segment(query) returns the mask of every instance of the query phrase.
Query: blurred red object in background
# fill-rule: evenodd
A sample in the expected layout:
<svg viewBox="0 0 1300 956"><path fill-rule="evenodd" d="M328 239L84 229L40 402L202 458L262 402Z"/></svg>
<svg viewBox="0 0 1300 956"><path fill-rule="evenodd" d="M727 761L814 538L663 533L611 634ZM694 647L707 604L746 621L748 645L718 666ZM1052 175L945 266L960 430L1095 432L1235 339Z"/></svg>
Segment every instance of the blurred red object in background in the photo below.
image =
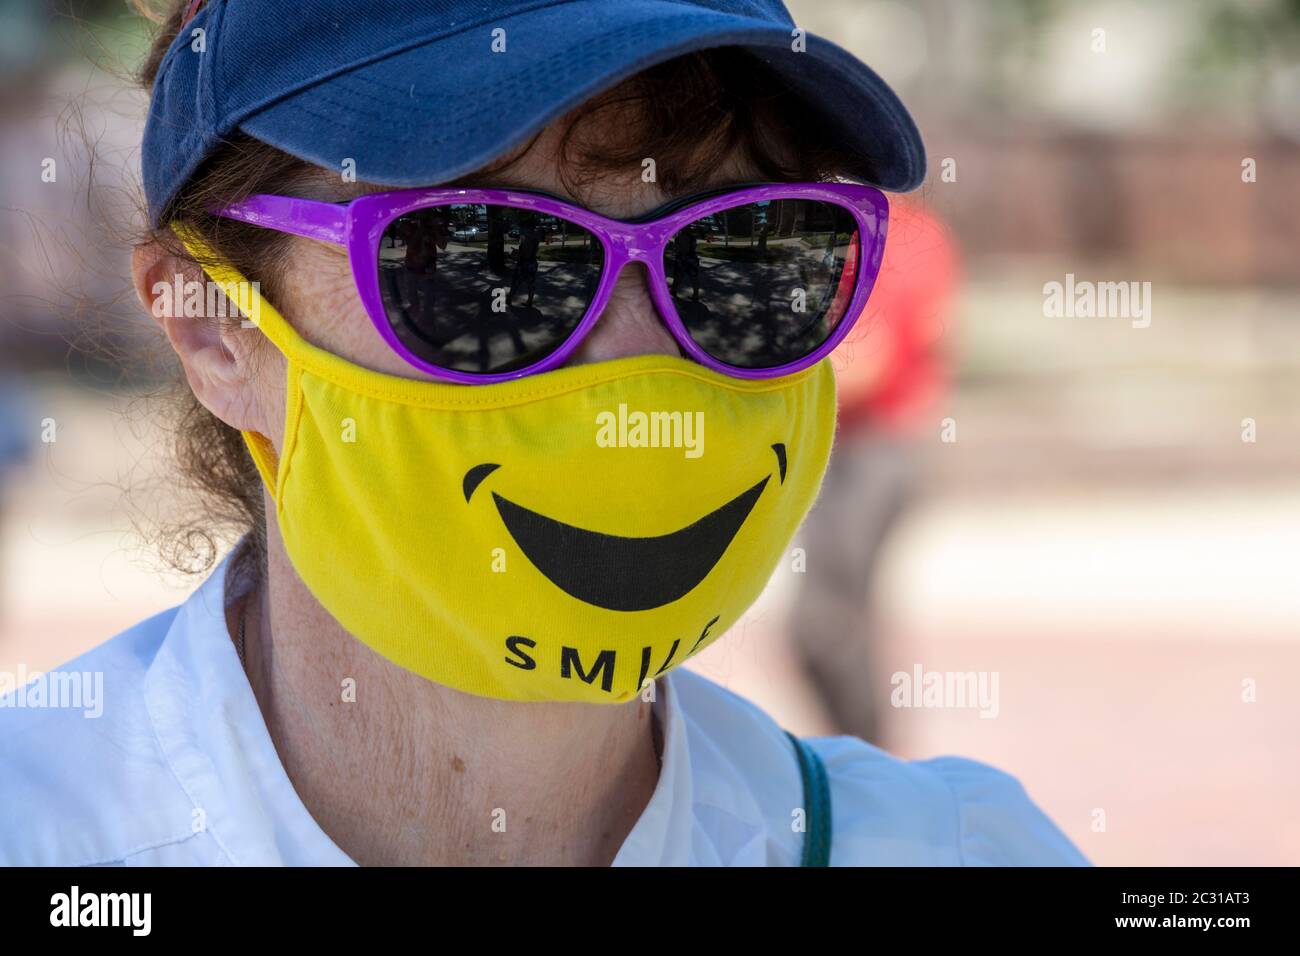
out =
<svg viewBox="0 0 1300 956"><path fill-rule="evenodd" d="M914 431L947 388L949 372L942 341L947 329L952 298L958 280L959 258L951 233L935 214L913 200L891 197L890 223L881 268L862 320L832 355L838 383L840 429L847 433L868 425L900 434Z"/></svg>

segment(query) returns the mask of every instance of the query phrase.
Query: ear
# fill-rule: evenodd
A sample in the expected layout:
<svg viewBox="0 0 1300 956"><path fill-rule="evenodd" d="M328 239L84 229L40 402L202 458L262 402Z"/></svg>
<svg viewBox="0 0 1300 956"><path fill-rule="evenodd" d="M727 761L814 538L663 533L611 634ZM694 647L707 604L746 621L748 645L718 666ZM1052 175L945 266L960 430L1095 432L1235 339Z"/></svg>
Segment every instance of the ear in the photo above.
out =
<svg viewBox="0 0 1300 956"><path fill-rule="evenodd" d="M133 283L140 303L163 331L180 360L189 385L200 402L223 422L237 429L272 434L257 397L260 393L252 367L256 331L240 328L239 322L215 317L186 315L185 305L187 284L197 282L203 285L205 302L209 278L196 264L170 255L155 241L134 248L132 264Z"/></svg>

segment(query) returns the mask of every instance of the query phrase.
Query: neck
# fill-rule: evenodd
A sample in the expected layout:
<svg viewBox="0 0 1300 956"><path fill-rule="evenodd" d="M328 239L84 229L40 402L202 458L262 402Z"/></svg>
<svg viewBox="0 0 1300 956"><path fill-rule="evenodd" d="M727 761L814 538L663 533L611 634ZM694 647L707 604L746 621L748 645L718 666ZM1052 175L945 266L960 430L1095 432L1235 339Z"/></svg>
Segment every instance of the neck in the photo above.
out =
<svg viewBox="0 0 1300 956"><path fill-rule="evenodd" d="M282 763L309 812L344 853L362 865L609 864L648 802L658 778L655 718L650 703L637 699L622 705L505 702L466 694L433 683L387 661L348 634L316 601L293 570L274 529L268 528L268 570L262 584L250 595L245 613L245 654L250 682Z"/></svg>

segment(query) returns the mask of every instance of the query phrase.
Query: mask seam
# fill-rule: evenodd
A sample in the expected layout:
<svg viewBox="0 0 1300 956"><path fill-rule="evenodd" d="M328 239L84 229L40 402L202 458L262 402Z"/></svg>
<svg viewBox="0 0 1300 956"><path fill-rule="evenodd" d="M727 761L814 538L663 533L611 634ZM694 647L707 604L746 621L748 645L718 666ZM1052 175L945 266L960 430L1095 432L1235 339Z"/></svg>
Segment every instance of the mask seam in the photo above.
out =
<svg viewBox="0 0 1300 956"><path fill-rule="evenodd" d="M774 384L751 387L736 387L728 383L719 382L684 369L645 369L606 375L543 389L539 388L515 399L474 399L470 397L463 401L443 398L425 399L340 379L312 368L305 362L294 359L305 370L334 386L362 396L430 410L485 410L511 408L626 379L657 374L670 374L728 390L738 395L754 395L785 391L802 384L820 369L822 363L800 372L774 380ZM475 389L481 386L457 386L468 389ZM424 384L412 380L415 385Z"/></svg>
<svg viewBox="0 0 1300 956"><path fill-rule="evenodd" d="M293 362L289 365L289 385L288 406L286 419L285 447L281 457L281 463L277 478L276 511L278 517L282 517L285 497L284 491L287 483L297 447L305 404L301 380L303 370Z"/></svg>

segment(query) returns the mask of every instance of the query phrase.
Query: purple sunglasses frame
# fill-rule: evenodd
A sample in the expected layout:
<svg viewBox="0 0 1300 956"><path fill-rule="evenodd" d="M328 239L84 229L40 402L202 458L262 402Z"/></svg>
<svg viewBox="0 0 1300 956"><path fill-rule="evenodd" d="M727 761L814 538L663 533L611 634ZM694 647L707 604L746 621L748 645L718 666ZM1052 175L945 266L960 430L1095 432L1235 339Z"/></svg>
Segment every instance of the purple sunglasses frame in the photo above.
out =
<svg viewBox="0 0 1300 956"><path fill-rule="evenodd" d="M754 185L736 188L698 200L686 197L635 220L611 219L544 193L518 189L424 188L370 193L343 204L260 193L214 212L219 216L345 248L359 296L375 327L393 351L413 367L444 380L461 384L490 384L548 371L563 365L600 319L620 272L631 262L642 262L648 271L650 294L663 322L681 349L694 361L719 373L745 379L763 379L791 374L816 364L841 342L862 314L880 268L888 222L888 200L878 189L860 184L827 182ZM453 204L497 204L553 216L585 228L603 244L604 258L598 286L581 319L564 342L542 360L520 369L494 373L469 373L436 366L409 351L392 328L382 302L379 284L379 250L383 232L394 219L417 210ZM845 314L828 340L803 358L780 366L756 369L733 367L711 356L693 341L672 302L671 290L663 265L664 250L673 236L692 221L753 202L781 199L819 200L840 206L852 214L859 230L859 251L852 296Z"/></svg>

